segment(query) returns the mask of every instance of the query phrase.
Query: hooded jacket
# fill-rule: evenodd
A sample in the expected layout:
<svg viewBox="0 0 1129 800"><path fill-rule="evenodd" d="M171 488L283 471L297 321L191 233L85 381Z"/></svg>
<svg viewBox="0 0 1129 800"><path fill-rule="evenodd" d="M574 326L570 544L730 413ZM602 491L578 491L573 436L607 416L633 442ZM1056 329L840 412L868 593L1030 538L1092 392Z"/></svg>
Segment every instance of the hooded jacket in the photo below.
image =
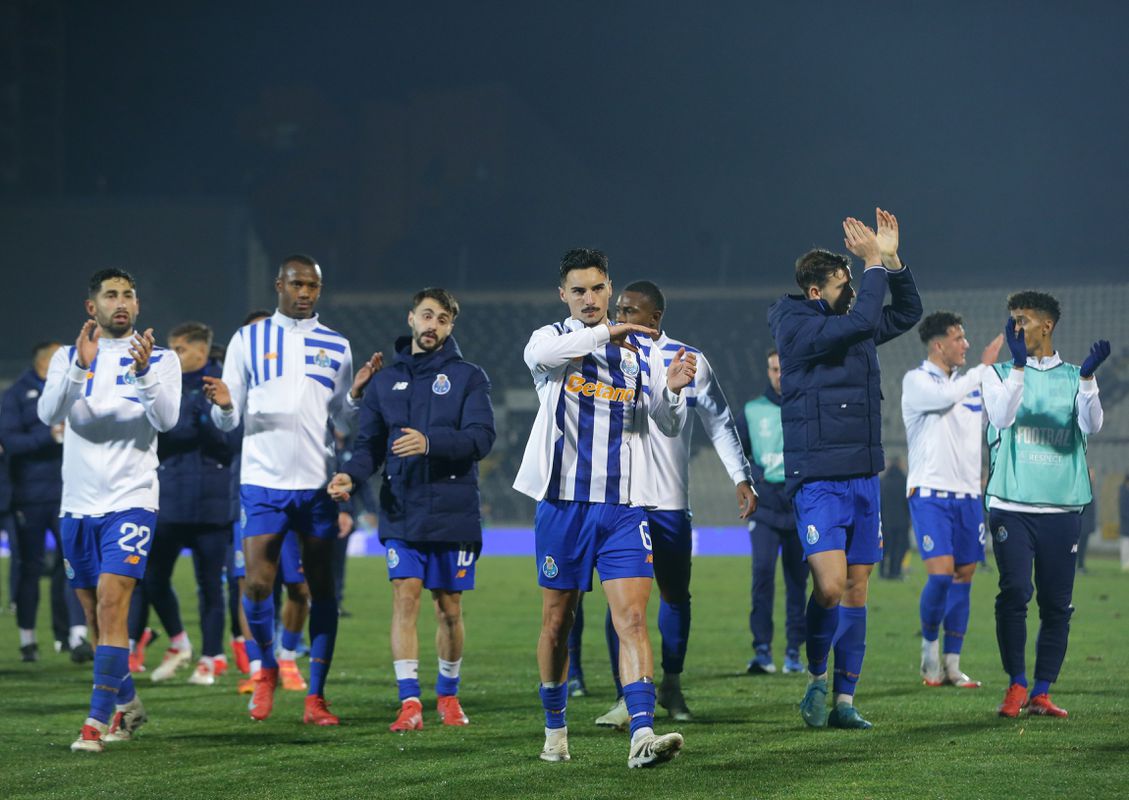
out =
<svg viewBox="0 0 1129 800"><path fill-rule="evenodd" d="M885 469L881 441L881 401L880 372L876 347L911 329L922 316L921 300L908 267L893 273L879 266L865 269L854 304L846 314L835 314L824 300L809 300L797 295L785 295L769 308L768 319L781 362L782 416L786 492L791 496L805 481L875 475ZM891 305L882 306L888 284L891 295Z"/></svg>
<svg viewBox="0 0 1129 800"><path fill-rule="evenodd" d="M351 476L355 485L361 484L383 465L384 471L379 493L379 535L382 542L393 538L410 542L481 543L482 535L477 463L489 453L495 439L494 417L489 394L490 383L483 369L464 360L454 337L448 337L436 351L412 355L410 337L401 337L396 343L396 359L392 365L378 372L366 390L360 412L359 431L353 452L343 471ZM406 428L417 430L428 438L428 451L423 455L400 457L392 453L392 445Z"/></svg>

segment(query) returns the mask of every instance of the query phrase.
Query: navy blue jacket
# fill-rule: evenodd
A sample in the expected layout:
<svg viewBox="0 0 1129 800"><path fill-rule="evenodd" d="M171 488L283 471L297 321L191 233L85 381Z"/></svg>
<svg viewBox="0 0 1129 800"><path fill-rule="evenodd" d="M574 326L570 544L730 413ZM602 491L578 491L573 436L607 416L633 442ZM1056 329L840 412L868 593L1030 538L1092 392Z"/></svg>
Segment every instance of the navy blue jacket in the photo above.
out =
<svg viewBox="0 0 1129 800"><path fill-rule="evenodd" d="M4 394L0 406L0 442L8 458L12 488L12 507L30 504L58 504L61 498L62 486L62 445L54 441L50 428L39 420L37 410L38 400L45 383L32 369L27 369Z"/></svg>
<svg viewBox="0 0 1129 800"><path fill-rule="evenodd" d="M489 380L481 368L464 360L454 338L450 336L436 352L412 355L410 337L403 337L396 342L397 358L392 365L380 371L367 387L360 412L359 430L351 459L343 467L358 486L384 464L380 496L380 540L398 539L415 542L481 542L481 525L477 462L489 453L495 438L494 418L489 393ZM392 454L391 444L402 435L402 428L413 428L428 438L428 454L401 458Z"/></svg>
<svg viewBox="0 0 1129 800"><path fill-rule="evenodd" d="M743 412L734 414L737 430L746 456L749 460L753 475L755 489L758 495L757 506L750 519L764 525L783 531L795 531L795 522L792 499L785 490L785 484L765 482L763 471L753 458L752 447L749 435L747 418ZM781 396L769 384L763 395L777 406L781 406Z"/></svg>
<svg viewBox="0 0 1129 800"><path fill-rule="evenodd" d="M768 321L781 361L782 417L787 492L792 495L805 481L875 475L885 469L881 440L881 403L880 372L876 347L911 329L922 316L922 304L908 267L893 274L878 267L865 271L853 306L847 314L835 315L825 301L786 294L769 308ZM882 307L887 284L891 294L891 305Z"/></svg>
<svg viewBox="0 0 1129 800"><path fill-rule="evenodd" d="M179 420L172 429L158 436L160 496L159 522L224 525L232 523L238 516L238 455L241 447L242 425L227 434L216 427L210 417L211 404L203 394L203 376L221 377L222 367L218 362L210 361L203 369L182 375L182 394Z"/></svg>

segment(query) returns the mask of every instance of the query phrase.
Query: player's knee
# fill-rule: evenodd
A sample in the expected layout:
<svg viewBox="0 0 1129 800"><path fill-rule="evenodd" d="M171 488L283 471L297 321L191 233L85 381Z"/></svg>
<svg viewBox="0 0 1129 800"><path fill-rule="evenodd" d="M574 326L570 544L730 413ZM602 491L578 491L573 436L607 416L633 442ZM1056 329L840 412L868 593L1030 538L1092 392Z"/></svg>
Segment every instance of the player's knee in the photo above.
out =
<svg viewBox="0 0 1129 800"><path fill-rule="evenodd" d="M637 637L641 636L645 637L647 633L647 622L645 608L631 607L616 615L614 622L617 633L621 639Z"/></svg>
<svg viewBox="0 0 1129 800"><path fill-rule="evenodd" d="M845 591L845 584L837 581L832 581L813 588L813 596L817 604L825 608L831 608L837 605L842 601Z"/></svg>
<svg viewBox="0 0 1129 800"><path fill-rule="evenodd" d="M253 578L249 576L245 578L243 590L245 595L251 600L255 602L260 602L270 597L273 593L273 581L267 581L257 577Z"/></svg>

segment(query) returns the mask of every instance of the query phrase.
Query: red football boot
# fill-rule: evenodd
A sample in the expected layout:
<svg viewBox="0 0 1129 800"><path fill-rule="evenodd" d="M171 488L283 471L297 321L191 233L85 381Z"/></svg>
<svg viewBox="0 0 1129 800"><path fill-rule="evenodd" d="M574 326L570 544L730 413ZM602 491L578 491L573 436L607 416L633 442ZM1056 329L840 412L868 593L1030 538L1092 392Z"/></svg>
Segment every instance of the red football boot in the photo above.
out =
<svg viewBox="0 0 1129 800"><path fill-rule="evenodd" d="M452 695L450 696L438 696L437 708L442 724L450 726L465 726L469 724L469 719L462 709L457 696Z"/></svg>
<svg viewBox="0 0 1129 800"><path fill-rule="evenodd" d="M1011 684L1008 689L1003 702L998 706L998 712L1000 716L1011 718L1015 718L1019 716L1021 710L1026 703L1027 699L1027 688L1019 684Z"/></svg>
<svg viewBox="0 0 1129 800"><path fill-rule="evenodd" d="M326 700L321 695L307 695L305 699L305 708L303 718L303 723L312 723L319 726L335 726L340 724L339 717L329 712Z"/></svg>
<svg viewBox="0 0 1129 800"><path fill-rule="evenodd" d="M419 700L413 699L403 701L398 717L390 726L390 731L395 732L403 732L411 730L423 730L422 705Z"/></svg>
<svg viewBox="0 0 1129 800"><path fill-rule="evenodd" d="M239 672L245 675L250 672L250 662L247 654L245 641L240 639L232 639L231 645L235 658L235 663Z"/></svg>
<svg viewBox="0 0 1129 800"><path fill-rule="evenodd" d="M1044 693L1035 696L1030 699L1026 706L1028 715L1043 716L1048 716L1062 718L1068 717L1068 711L1059 707L1053 703L1049 694Z"/></svg>
<svg viewBox="0 0 1129 800"><path fill-rule="evenodd" d="M255 686L249 708L251 718L257 721L262 721L269 717L273 707L274 694L278 684L279 678L278 668L264 668L259 671L255 681Z"/></svg>

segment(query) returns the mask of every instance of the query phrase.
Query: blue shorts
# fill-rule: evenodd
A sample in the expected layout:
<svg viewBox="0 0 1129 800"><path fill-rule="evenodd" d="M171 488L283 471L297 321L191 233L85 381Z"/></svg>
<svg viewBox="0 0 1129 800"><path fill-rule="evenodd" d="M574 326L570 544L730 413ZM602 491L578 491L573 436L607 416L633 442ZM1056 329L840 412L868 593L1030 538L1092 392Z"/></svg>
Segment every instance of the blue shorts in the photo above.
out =
<svg viewBox="0 0 1129 800"><path fill-rule="evenodd" d="M797 530L806 558L815 553L830 551L845 551L848 564L873 564L882 561L882 538L880 528L880 484L877 475L843 480L815 480L802 484L794 497L794 507Z"/></svg>
<svg viewBox="0 0 1129 800"><path fill-rule="evenodd" d="M591 591L592 585L592 570L597 569L601 581L623 578L640 577L653 578L653 553L647 519L643 507L578 501L542 500L537 505L534 524L539 585L551 589Z"/></svg>
<svg viewBox="0 0 1129 800"><path fill-rule="evenodd" d="M292 531L288 531L283 539L280 556L280 566L281 576L283 584L299 584L305 581L304 571L301 558L301 547L297 534ZM233 527L234 537L234 578L245 578L246 572L242 542L243 538L241 525L237 522Z"/></svg>
<svg viewBox="0 0 1129 800"><path fill-rule="evenodd" d="M385 542L389 580L416 578L422 580L426 589L459 592L473 590L477 560L482 544L477 542L461 543L439 543L413 542L391 539Z"/></svg>
<svg viewBox="0 0 1129 800"><path fill-rule="evenodd" d="M293 531L323 539L334 539L338 532L338 506L323 489L301 490L279 490L244 484L240 488L242 533L244 537Z"/></svg>
<svg viewBox="0 0 1129 800"><path fill-rule="evenodd" d="M688 560L692 552L692 516L690 510L648 510L646 514L650 536L655 556L663 563L679 560Z"/></svg>
<svg viewBox="0 0 1129 800"><path fill-rule="evenodd" d="M153 509L133 508L96 516L88 516L65 513L60 516L60 536L63 548L65 572L73 588L92 589L97 586L99 574L106 573L126 576L139 580L143 578L157 516Z"/></svg>
<svg viewBox="0 0 1129 800"><path fill-rule="evenodd" d="M915 489L909 499L909 507L919 551L923 559L941 556L952 556L956 565L970 564L983 560L985 552L985 531L983 507L980 497L926 489L922 490Z"/></svg>

